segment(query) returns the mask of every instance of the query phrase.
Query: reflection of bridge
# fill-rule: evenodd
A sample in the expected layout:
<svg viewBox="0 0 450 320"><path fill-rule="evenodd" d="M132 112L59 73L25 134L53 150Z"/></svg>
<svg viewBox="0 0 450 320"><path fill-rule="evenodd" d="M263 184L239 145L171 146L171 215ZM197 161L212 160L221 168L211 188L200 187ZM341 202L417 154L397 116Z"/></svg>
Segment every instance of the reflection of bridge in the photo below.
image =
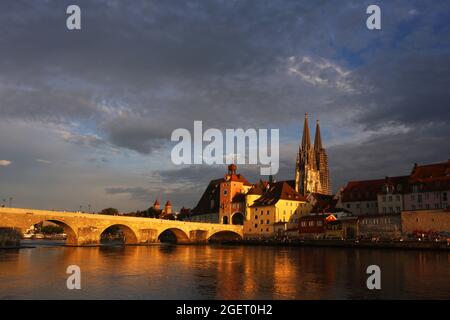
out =
<svg viewBox="0 0 450 320"><path fill-rule="evenodd" d="M43 221L49 221L57 224L63 227L67 236L66 244L71 245L86 245L99 244L103 232L110 227L114 226L120 228L124 235L126 244L142 244L155 242L159 241L160 236L163 232L171 231L176 238L178 243L199 243L206 242L212 238L218 239L231 240L243 238L243 228L239 225L228 225L166 220L147 218L115 216L67 212L48 211L29 209L5 208L0 208L0 228L11 228L23 233L32 226Z"/></svg>

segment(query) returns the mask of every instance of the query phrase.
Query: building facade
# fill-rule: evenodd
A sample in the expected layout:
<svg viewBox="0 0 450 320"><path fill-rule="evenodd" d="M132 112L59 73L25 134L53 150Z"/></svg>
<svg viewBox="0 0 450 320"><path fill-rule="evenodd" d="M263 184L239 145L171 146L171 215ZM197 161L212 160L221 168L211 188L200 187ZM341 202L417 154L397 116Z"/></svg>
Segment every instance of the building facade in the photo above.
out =
<svg viewBox="0 0 450 320"><path fill-rule="evenodd" d="M293 226L298 225L298 217L307 211L307 205L306 198L297 193L286 181L274 182L265 193L257 199L249 206L250 210L250 218L244 222L244 236L247 238L268 238L281 236Z"/></svg>
<svg viewBox="0 0 450 320"><path fill-rule="evenodd" d="M359 237L362 239L374 239L387 240L398 239L402 237L402 232L401 217L400 213L388 213L386 214L379 214L365 215L359 216L358 221L358 225Z"/></svg>
<svg viewBox="0 0 450 320"><path fill-rule="evenodd" d="M425 236L431 239L439 237L450 237L450 209L439 209L437 210L406 211L401 212L402 231L404 236L408 238L415 237L423 237Z"/></svg>
<svg viewBox="0 0 450 320"><path fill-rule="evenodd" d="M404 196L405 211L444 209L450 206L450 158L447 162L424 165L419 165L415 164L408 181L408 187Z"/></svg>

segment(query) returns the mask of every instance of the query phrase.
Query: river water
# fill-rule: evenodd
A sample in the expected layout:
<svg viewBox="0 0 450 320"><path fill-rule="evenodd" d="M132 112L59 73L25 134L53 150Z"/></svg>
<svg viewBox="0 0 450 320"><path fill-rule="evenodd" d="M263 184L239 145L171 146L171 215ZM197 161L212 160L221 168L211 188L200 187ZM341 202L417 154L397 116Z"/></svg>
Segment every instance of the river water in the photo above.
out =
<svg viewBox="0 0 450 320"><path fill-rule="evenodd" d="M446 252L300 247L225 246L221 245L198 246L158 244L147 246L118 246L82 248L61 246L59 242L30 240L22 242L36 247L28 249L12 250L0 250L0 299L367 299L450 299L450 253ZM381 266L381 290L368 290L366 286L366 267L373 264ZM66 284L67 277L66 270L69 265L78 265L81 269L81 290L68 290Z"/></svg>

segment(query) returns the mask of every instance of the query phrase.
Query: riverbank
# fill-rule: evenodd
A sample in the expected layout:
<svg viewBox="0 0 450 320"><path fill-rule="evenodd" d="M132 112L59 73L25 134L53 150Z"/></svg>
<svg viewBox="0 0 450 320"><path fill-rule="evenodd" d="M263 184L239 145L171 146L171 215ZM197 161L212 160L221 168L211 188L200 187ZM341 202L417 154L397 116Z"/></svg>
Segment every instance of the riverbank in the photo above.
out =
<svg viewBox="0 0 450 320"><path fill-rule="evenodd" d="M333 247L356 248L389 249L421 250L441 250L450 251L450 244L446 242L418 241L365 241L343 240L292 240L288 241L284 240L251 240L247 239L239 242L239 244L245 245L262 246L294 246L301 247L299 246L312 247Z"/></svg>

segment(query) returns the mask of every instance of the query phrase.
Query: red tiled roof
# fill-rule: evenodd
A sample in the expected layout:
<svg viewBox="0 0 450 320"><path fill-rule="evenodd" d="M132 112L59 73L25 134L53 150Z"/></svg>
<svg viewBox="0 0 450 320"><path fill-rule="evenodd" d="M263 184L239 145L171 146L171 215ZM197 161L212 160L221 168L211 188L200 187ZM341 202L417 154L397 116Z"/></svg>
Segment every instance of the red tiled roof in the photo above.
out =
<svg viewBox="0 0 450 320"><path fill-rule="evenodd" d="M260 182L256 184L249 190L247 194L250 195L262 195L266 190L267 192L267 187L269 186L269 182L265 181L260 181Z"/></svg>
<svg viewBox="0 0 450 320"><path fill-rule="evenodd" d="M354 181L348 182L347 186L343 189L342 202L363 201L377 201L377 194L381 191L383 186L385 182L385 179L378 179L376 180Z"/></svg>
<svg viewBox="0 0 450 320"><path fill-rule="evenodd" d="M450 178L450 158L447 162L439 163L424 165L420 165L420 166L416 164L413 169L410 176L410 182L422 182L433 179L440 178Z"/></svg>
<svg viewBox="0 0 450 320"><path fill-rule="evenodd" d="M233 198L232 201L234 203L240 203L245 201L245 194L241 193L236 193Z"/></svg>
<svg viewBox="0 0 450 320"><path fill-rule="evenodd" d="M385 180L385 186L389 186L392 187L390 193L394 193L395 194L400 193L404 193L405 190L408 186L409 176L399 176L395 177L386 177Z"/></svg>
<svg viewBox="0 0 450 320"><path fill-rule="evenodd" d="M192 210L192 215L200 214L217 213L219 212L220 192L220 184L225 179L221 178L217 179L210 181L210 182L196 206Z"/></svg>
<svg viewBox="0 0 450 320"><path fill-rule="evenodd" d="M412 191L412 187L415 185L419 186L419 192L441 191L450 189L450 158L447 162L424 165L420 165L415 164L410 176L409 181L409 186L408 191Z"/></svg>
<svg viewBox="0 0 450 320"><path fill-rule="evenodd" d="M269 190L254 202L253 206L267 206L276 204L280 199L284 200L301 201L306 201L306 198L301 195L294 190L288 183L284 181L280 181L275 183L270 186Z"/></svg>

